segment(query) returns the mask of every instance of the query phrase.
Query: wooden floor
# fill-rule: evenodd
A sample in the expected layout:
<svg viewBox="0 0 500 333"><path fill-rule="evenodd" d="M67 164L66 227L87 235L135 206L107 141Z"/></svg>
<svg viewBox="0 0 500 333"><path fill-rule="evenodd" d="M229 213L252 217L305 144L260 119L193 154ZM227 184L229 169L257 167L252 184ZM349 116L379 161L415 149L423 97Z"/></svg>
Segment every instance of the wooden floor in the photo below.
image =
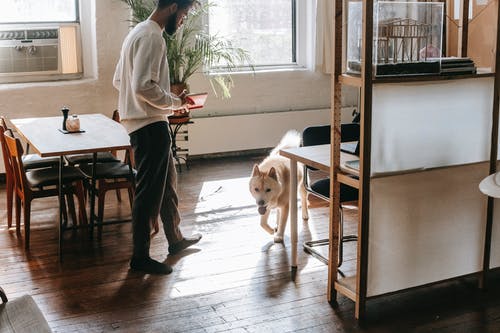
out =
<svg viewBox="0 0 500 333"><path fill-rule="evenodd" d="M131 225L125 224L105 227L102 241L90 240L82 233L66 232L64 242L64 262L60 265L57 255L57 200L44 198L34 203L32 217L32 240L30 253L24 251L22 236L16 235L15 229L7 230L4 203L0 212L0 284L11 298L30 293L42 309L54 331L59 332L297 332L500 332L500 277L491 276L491 288L486 293L478 291L475 278L457 280L397 295L382 297L368 302L368 320L361 324L354 320L353 302L341 296L335 309L326 302L327 267L300 249L298 275L295 282L290 281L290 241L288 228L284 245L277 244L259 227L259 216L247 189L248 177L257 158L227 158L193 162L189 171L184 170L179 175L179 189L184 233L201 232L204 236L198 246L178 256L167 256L167 244L162 233L153 239L151 251L153 258L173 264L174 272L167 276L151 276L129 271L128 266L131 249ZM299 244L306 240L325 236L327 228L327 207L312 208L309 222L299 223ZM127 201L118 203L112 192L107 199L106 218L127 217L130 212ZM355 243L346 244L344 271L355 269ZM356 225L356 209L345 209L346 232L352 232ZM5 191L0 189L0 202L5 203Z"/></svg>

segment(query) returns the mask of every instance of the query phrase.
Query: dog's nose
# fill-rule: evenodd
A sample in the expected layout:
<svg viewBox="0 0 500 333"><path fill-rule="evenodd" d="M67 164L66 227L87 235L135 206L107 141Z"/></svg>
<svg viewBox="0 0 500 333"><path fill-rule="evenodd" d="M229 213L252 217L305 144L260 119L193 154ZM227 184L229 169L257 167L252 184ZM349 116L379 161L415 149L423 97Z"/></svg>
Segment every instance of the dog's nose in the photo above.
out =
<svg viewBox="0 0 500 333"><path fill-rule="evenodd" d="M256 203L260 206L264 206L265 202L264 200L260 200Z"/></svg>

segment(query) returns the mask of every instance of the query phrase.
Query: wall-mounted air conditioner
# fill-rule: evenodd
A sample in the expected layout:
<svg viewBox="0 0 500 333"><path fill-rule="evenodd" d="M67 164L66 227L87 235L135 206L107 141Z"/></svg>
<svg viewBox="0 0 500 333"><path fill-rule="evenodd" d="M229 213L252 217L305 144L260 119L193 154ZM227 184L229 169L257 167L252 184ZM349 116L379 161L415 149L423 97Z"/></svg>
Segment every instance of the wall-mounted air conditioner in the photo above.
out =
<svg viewBox="0 0 500 333"><path fill-rule="evenodd" d="M82 72L81 47L79 24L59 24L52 26L48 25L40 26L0 26L0 83L15 82L27 82L47 80L54 80L80 77Z"/></svg>

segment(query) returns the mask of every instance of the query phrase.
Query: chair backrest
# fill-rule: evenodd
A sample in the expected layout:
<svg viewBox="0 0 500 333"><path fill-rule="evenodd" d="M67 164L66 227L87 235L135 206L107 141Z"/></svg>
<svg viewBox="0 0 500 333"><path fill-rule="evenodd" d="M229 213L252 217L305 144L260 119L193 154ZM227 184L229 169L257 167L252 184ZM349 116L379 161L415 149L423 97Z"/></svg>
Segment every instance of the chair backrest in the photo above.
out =
<svg viewBox="0 0 500 333"><path fill-rule="evenodd" d="M358 141L360 137L360 124L358 123L347 123L345 124L341 124L341 142Z"/></svg>
<svg viewBox="0 0 500 333"><path fill-rule="evenodd" d="M3 137L7 146L7 150L14 177L16 191L20 194L24 196L26 192L26 185L27 183L26 176L22 160L22 156L24 152L22 146L21 141L15 137L10 129L3 133Z"/></svg>
<svg viewBox="0 0 500 333"><path fill-rule="evenodd" d="M303 134L303 146L308 146L326 144L331 144L331 125L319 125L317 126L310 126L304 129ZM358 123L348 123L346 124L341 124L341 142L358 141L360 134L360 128Z"/></svg>
<svg viewBox="0 0 500 333"><path fill-rule="evenodd" d="M331 140L330 141L331 135L331 125L320 125L318 126L310 126L304 129L302 136L303 146L309 146L325 144L330 144Z"/></svg>
<svg viewBox="0 0 500 333"><path fill-rule="evenodd" d="M0 116L0 141L4 163L5 168L6 178L12 179L13 181L14 177L13 172L13 168L11 164L11 160L9 154L6 142L4 136L5 131L10 131L10 130L7 126L4 116Z"/></svg>
<svg viewBox="0 0 500 333"><path fill-rule="evenodd" d="M112 120L113 120L119 123L121 122L120 117L120 115L118 110L114 110L112 116Z"/></svg>

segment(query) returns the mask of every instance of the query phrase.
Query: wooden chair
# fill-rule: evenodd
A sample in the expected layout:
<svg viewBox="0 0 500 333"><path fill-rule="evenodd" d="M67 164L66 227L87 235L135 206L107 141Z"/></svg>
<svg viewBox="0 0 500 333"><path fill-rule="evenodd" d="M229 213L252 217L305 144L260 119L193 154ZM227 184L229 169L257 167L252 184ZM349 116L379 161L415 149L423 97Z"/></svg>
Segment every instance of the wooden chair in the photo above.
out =
<svg viewBox="0 0 500 333"><path fill-rule="evenodd" d="M121 197L119 194L120 189L127 189L129 198L130 207L132 207L133 200L135 189L135 171L133 168L133 157L130 148L125 153L125 158L123 162L119 161L115 162L100 163L96 163L95 168L95 176L97 184L95 194L98 201L97 214L98 222L98 237L102 237L102 225L104 214L105 197L107 192L111 190L116 190L118 200L121 201ZM80 170L90 179L92 176L93 163L87 163L79 165ZM118 111L116 109L113 114L113 120L119 122L120 120ZM117 158L117 152L114 151L110 153Z"/></svg>
<svg viewBox="0 0 500 333"><path fill-rule="evenodd" d="M22 158L24 167L26 170L40 168L53 167L57 167L59 164L59 157L41 157L37 154L28 154L29 145L28 144L25 153ZM8 126L5 117L0 116L0 126L4 131L11 130Z"/></svg>
<svg viewBox="0 0 500 333"><path fill-rule="evenodd" d="M5 170L6 186L7 212L7 222L8 228L12 227L13 204L14 188L14 176L7 150L7 147L5 142L3 133L8 130L10 130L4 117L0 115L0 141ZM23 155L22 159L25 170L39 168L57 166L59 161L58 157L52 158L42 158L35 154Z"/></svg>
<svg viewBox="0 0 500 333"><path fill-rule="evenodd" d="M16 228L19 233L20 227L20 215L21 205L23 208L23 212L25 236L25 247L28 251L30 240L30 225L31 203L34 199L59 195L59 168L43 168L26 171L22 162L23 150L20 140L14 137L10 130L3 133L3 137L7 147L7 151L10 161L9 161L14 178L14 191L16 195ZM87 225L87 220L83 182L85 176L76 168L68 166L63 167L62 189L64 194L72 195L76 195L78 200L80 223Z"/></svg>
<svg viewBox="0 0 500 333"><path fill-rule="evenodd" d="M93 153L83 154L69 155L65 156L65 160L67 161L69 165L76 166L76 165L92 163L93 161ZM119 162L120 161L117 157L113 152L97 152L97 163ZM114 113L112 117L115 117ZM117 113L117 110L114 111Z"/></svg>

